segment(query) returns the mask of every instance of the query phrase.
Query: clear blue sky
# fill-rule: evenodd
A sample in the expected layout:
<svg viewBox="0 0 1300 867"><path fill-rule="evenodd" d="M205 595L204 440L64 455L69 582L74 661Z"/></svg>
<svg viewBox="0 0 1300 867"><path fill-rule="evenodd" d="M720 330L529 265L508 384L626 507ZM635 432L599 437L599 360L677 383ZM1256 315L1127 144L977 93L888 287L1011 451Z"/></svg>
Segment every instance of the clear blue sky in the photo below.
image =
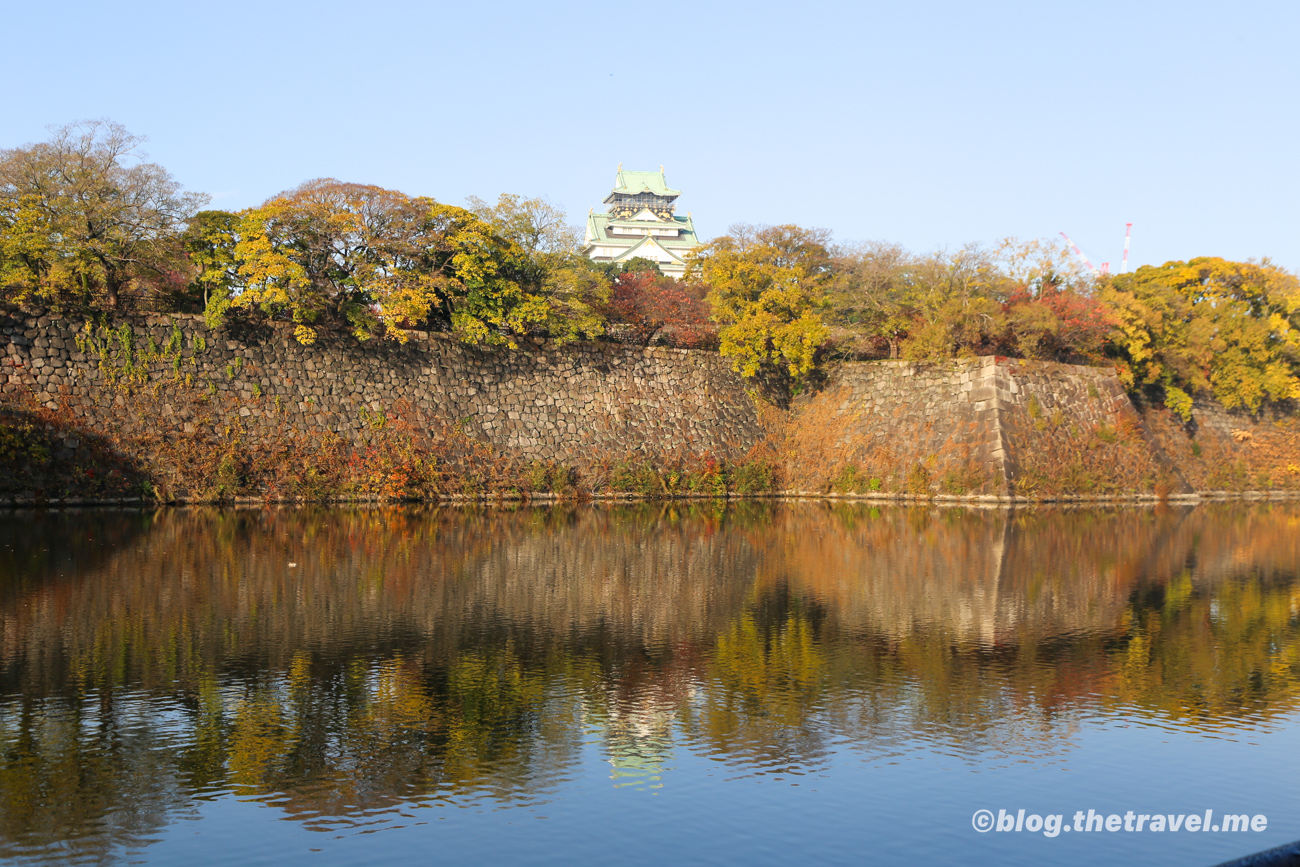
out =
<svg viewBox="0 0 1300 867"><path fill-rule="evenodd" d="M837 240L892 240L916 250L1068 232L1095 261L1119 262L1125 221L1134 222L1132 262L1142 264L1203 255L1269 258L1300 270L1295 212L1300 198L1300 3L1216 2L569 3L237 2L9 4L4 10L6 93L0 117L0 148L44 139L47 125L106 116L149 138L148 152L188 188L211 193L216 207L239 209L315 176L374 183L460 205L469 194L493 200L501 191L547 196L576 222L609 191L617 164L645 170L663 165L705 238L735 222L796 223L833 229Z"/></svg>

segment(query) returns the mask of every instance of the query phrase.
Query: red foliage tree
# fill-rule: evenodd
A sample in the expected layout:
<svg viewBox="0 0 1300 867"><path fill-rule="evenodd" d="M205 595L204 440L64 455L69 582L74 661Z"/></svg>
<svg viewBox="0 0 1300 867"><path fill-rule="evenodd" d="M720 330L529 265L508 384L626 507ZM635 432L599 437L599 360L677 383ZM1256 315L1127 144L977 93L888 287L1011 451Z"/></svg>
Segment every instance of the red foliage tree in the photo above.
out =
<svg viewBox="0 0 1300 867"><path fill-rule="evenodd" d="M686 348L706 348L716 346L717 329L709 319L709 309L706 301L707 287L700 284L682 283L649 271L632 271L620 274L614 283L611 302L612 318L627 325L636 339L647 345L657 338L671 345Z"/></svg>
<svg viewBox="0 0 1300 867"><path fill-rule="evenodd" d="M1050 282L1043 284L1036 293L1029 287L1019 287L1007 296L1003 308L1008 323L1007 348L1012 354L1070 362L1094 362L1102 358L1108 340L1117 321L1097 297L1070 286L1060 286Z"/></svg>

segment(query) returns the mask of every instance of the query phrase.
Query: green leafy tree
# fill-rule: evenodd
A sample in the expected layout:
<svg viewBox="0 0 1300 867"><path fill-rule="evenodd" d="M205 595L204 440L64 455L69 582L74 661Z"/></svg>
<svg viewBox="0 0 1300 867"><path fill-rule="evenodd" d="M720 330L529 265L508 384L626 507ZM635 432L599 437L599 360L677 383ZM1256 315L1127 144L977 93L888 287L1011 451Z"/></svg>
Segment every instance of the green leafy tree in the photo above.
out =
<svg viewBox="0 0 1300 867"><path fill-rule="evenodd" d="M606 310L612 296L612 283L607 269L576 252L569 252L561 254L546 254L538 275L538 283L534 291L548 302L548 312L542 326L550 336L560 342L566 342L576 339L592 339L603 334L606 327Z"/></svg>
<svg viewBox="0 0 1300 867"><path fill-rule="evenodd" d="M620 274L648 274L658 277L662 277L663 273L658 263L648 258L637 256L624 261L621 266Z"/></svg>
<svg viewBox="0 0 1300 867"><path fill-rule="evenodd" d="M720 353L731 358L735 369L750 377L765 367L780 367L796 378L807 374L814 365L817 350L825 343L830 333L820 315L831 274L831 258L827 248L829 232L790 225L756 227L737 224L728 234L696 250L690 257L687 278L697 277L710 287L709 299L715 321L719 322Z"/></svg>
<svg viewBox="0 0 1300 867"><path fill-rule="evenodd" d="M90 281L94 272L90 262L71 251L51 222L37 195L23 195L0 199L0 292L19 302L88 304L91 298Z"/></svg>
<svg viewBox="0 0 1300 867"><path fill-rule="evenodd" d="M206 312L219 317L228 308L240 285L237 260L235 255L240 215L225 211L201 211L192 217L181 237L181 246L189 262L191 276L190 293Z"/></svg>
<svg viewBox="0 0 1300 867"><path fill-rule="evenodd" d="M579 253L580 231L568 224L565 212L541 198L529 198L502 193L495 206L473 196L467 200L468 210L491 226L494 231L523 250L530 265L519 275L529 292L547 301L547 312L538 327L560 342L599 336L605 329L605 309L611 297L611 275L608 268L597 265Z"/></svg>

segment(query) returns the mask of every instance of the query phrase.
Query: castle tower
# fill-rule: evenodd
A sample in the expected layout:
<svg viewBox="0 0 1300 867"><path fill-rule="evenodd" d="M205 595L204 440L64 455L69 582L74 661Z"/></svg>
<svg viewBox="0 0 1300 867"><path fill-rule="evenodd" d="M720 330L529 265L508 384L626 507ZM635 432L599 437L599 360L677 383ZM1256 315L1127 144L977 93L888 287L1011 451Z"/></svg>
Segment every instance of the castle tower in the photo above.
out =
<svg viewBox="0 0 1300 867"><path fill-rule="evenodd" d="M624 171L620 164L614 188L604 200L608 213L590 213L587 222L583 253L594 261L609 261L619 263L638 257L656 262L665 275L680 278L685 270L684 257L699 244L690 215L683 217L674 214L674 204L681 192L667 187L663 167L657 172Z"/></svg>

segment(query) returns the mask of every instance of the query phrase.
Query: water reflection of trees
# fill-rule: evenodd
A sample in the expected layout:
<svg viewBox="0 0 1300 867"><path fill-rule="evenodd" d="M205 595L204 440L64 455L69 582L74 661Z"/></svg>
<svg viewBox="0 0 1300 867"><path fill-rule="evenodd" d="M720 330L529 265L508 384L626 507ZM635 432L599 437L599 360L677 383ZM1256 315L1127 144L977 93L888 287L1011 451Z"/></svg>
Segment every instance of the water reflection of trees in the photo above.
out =
<svg viewBox="0 0 1300 867"><path fill-rule="evenodd" d="M88 856L145 841L202 792L231 791L271 799L302 820L325 825L415 799L528 801L574 774L585 731L603 731L615 781L657 781L675 743L757 770L815 766L842 742L883 755L924 746L974 755L994 750L1048 756L1082 715L1111 712L1157 716L1169 723L1202 726L1252 721L1295 709L1300 675L1300 510L1290 507L1003 511L739 506L482 510L175 511L36 526L27 518L0 524L5 543L74 551L78 534L113 541L62 563L0 572L0 856L57 839Z"/></svg>

